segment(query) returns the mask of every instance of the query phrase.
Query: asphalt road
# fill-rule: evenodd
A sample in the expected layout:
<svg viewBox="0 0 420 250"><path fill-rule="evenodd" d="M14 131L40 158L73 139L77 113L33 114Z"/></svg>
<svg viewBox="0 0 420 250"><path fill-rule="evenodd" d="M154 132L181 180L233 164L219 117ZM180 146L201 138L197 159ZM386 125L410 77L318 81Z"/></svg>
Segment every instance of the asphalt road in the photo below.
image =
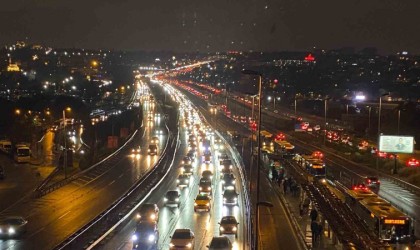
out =
<svg viewBox="0 0 420 250"><path fill-rule="evenodd" d="M142 148L142 152L139 159L134 159L129 156L131 149L123 150L125 153L124 157L105 173L101 173L95 171L39 199L34 199L30 197L26 197L21 200L4 211L1 215L19 215L24 217L29 221L27 231L21 238L14 240L0 240L0 249L51 249L65 239L71 234L83 226L109 206L134 184L153 164L157 160L158 156L148 156L146 151L150 138L155 135L155 130L159 128L162 129L163 122L155 120L144 124L143 130L140 130L140 136L136 138L137 142ZM144 119L146 122L147 111L150 107L145 105ZM160 138L160 144L163 145L166 138L164 134Z"/></svg>
<svg viewBox="0 0 420 250"><path fill-rule="evenodd" d="M270 201L273 205L273 208L269 208L261 207L260 214L260 246L264 249L301 249L301 246L289 218L286 210L281 202L277 197L268 182L261 173L260 190L260 200ZM250 134L249 130L221 114L214 115L210 114L206 102L191 94L187 94L187 95L199 109L214 128L222 132L231 131L236 131L245 137L249 136ZM255 178L256 174L254 162L254 167L251 166L251 150L249 142L237 147L238 152L242 155L243 160L245 164L247 175L251 174L253 180L252 185L253 189L253 203L255 203Z"/></svg>

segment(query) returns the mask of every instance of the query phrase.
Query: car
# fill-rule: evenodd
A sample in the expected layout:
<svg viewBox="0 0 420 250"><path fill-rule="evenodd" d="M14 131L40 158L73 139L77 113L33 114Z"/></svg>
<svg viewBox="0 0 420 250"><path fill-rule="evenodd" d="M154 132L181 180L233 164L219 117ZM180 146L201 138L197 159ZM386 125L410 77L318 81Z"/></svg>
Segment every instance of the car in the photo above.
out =
<svg viewBox="0 0 420 250"><path fill-rule="evenodd" d="M211 195L212 193L212 183L211 179L201 178L199 182L199 192L202 193L207 193Z"/></svg>
<svg viewBox="0 0 420 250"><path fill-rule="evenodd" d="M184 164L181 168L181 172L186 175L190 175L189 176L193 175L194 168L193 167L191 164Z"/></svg>
<svg viewBox="0 0 420 250"><path fill-rule="evenodd" d="M194 205L194 212L196 212L199 210L205 210L209 212L211 209L211 200L210 196L209 196L205 194L198 194L196 197Z"/></svg>
<svg viewBox="0 0 420 250"><path fill-rule="evenodd" d="M137 220L140 222L142 221L147 222L158 222L159 218L159 209L157 205L156 204L146 203L144 204L142 204L138 209L136 215Z"/></svg>
<svg viewBox="0 0 420 250"><path fill-rule="evenodd" d="M277 114L278 114L278 110L274 110L273 112Z"/></svg>
<svg viewBox="0 0 420 250"><path fill-rule="evenodd" d="M140 222L139 221L136 226L135 230L131 237L131 240L133 244L133 248L131 249L144 249L149 247L147 246L152 246L152 245L156 246L159 238L159 234L157 225L156 223Z"/></svg>
<svg viewBox="0 0 420 250"><path fill-rule="evenodd" d="M202 173L202 177L203 179L212 180L213 176L213 175L212 171L208 170L204 170Z"/></svg>
<svg viewBox="0 0 420 250"><path fill-rule="evenodd" d="M204 155L202 161L202 163L210 164L211 162L211 155Z"/></svg>
<svg viewBox="0 0 420 250"><path fill-rule="evenodd" d="M196 157L196 152L194 150L190 150L187 154L188 158L189 157L193 162Z"/></svg>
<svg viewBox="0 0 420 250"><path fill-rule="evenodd" d="M414 158L409 158L411 159L407 160L406 165L408 167L419 167L420 165L420 161Z"/></svg>
<svg viewBox="0 0 420 250"><path fill-rule="evenodd" d="M181 162L181 164L191 164L192 162L191 158L188 156L184 156Z"/></svg>
<svg viewBox="0 0 420 250"><path fill-rule="evenodd" d="M315 125L313 128L314 131L319 131L321 129L320 125Z"/></svg>
<svg viewBox="0 0 420 250"><path fill-rule="evenodd" d="M221 181L223 190L232 187L234 190L235 188L235 178L233 174L231 173L227 173L223 175Z"/></svg>
<svg viewBox="0 0 420 250"><path fill-rule="evenodd" d="M207 246L209 250L229 250L233 249L233 246L229 238L225 236L218 236L220 237L214 236L211 241L209 245Z"/></svg>
<svg viewBox="0 0 420 250"><path fill-rule="evenodd" d="M174 206L174 205L178 207L180 206L180 194L178 190L170 190L165 194L164 201L166 206Z"/></svg>
<svg viewBox="0 0 420 250"><path fill-rule="evenodd" d="M238 224L239 224L234 216L224 216L218 224L220 225L219 228L219 233L220 235L227 234L234 234L236 238L238 234Z"/></svg>
<svg viewBox="0 0 420 250"><path fill-rule="evenodd" d="M224 160L228 160L229 158L229 156L225 153L220 153L218 157L218 158L220 162L221 165Z"/></svg>
<svg viewBox="0 0 420 250"><path fill-rule="evenodd" d="M148 155L157 155L158 151L158 148L156 144L150 144L148 147Z"/></svg>
<svg viewBox="0 0 420 250"><path fill-rule="evenodd" d="M373 189L379 189L380 185L380 181L378 177L370 176L371 177L366 177L365 180L365 185L370 188Z"/></svg>
<svg viewBox="0 0 420 250"><path fill-rule="evenodd" d="M194 239L195 237L193 232L189 229L176 229L173 234L169 245L171 247L168 249L194 249Z"/></svg>
<svg viewBox="0 0 420 250"><path fill-rule="evenodd" d="M141 154L141 148L142 147L138 146L136 147L131 150L131 155L129 155L133 158L139 158Z"/></svg>
<svg viewBox="0 0 420 250"><path fill-rule="evenodd" d="M16 216L8 216L10 217L5 217L0 219L0 237L3 238L13 238L21 235L26 232L27 228L28 221L23 218L24 217Z"/></svg>
<svg viewBox="0 0 420 250"><path fill-rule="evenodd" d="M151 144L158 144L159 142L159 138L157 136L153 136L150 141Z"/></svg>
<svg viewBox="0 0 420 250"><path fill-rule="evenodd" d="M163 135L163 130L158 129L158 130L155 131L155 134L158 135Z"/></svg>
<svg viewBox="0 0 420 250"><path fill-rule="evenodd" d="M238 205L238 193L236 193L236 191L232 189L225 189L223 195L223 204L226 205Z"/></svg>
<svg viewBox="0 0 420 250"><path fill-rule="evenodd" d="M177 179L176 182L177 182L177 186L180 187L188 187L190 183L190 176L185 174L180 174Z"/></svg>
<svg viewBox="0 0 420 250"><path fill-rule="evenodd" d="M220 167L221 171L223 168L229 168L231 170L233 169L232 160L228 159L226 159L222 161L220 165L221 165Z"/></svg>

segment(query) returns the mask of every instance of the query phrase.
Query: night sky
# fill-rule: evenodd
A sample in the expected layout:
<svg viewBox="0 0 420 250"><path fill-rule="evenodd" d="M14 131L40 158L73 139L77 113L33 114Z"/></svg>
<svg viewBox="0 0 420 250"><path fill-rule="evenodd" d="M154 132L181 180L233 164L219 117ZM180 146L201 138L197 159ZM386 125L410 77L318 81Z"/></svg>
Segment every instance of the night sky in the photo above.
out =
<svg viewBox="0 0 420 250"><path fill-rule="evenodd" d="M139 50L210 51L239 50L257 50L272 51L295 50L309 50L314 47L328 49L352 46L357 48L370 47L377 47L381 53L394 53L405 49L411 53L420 54L420 0L255 0L215 0L211 1L195 0L155 0L149 1L133 0L9 0L1 2L0 13L0 45L7 44L27 38L29 42L45 44L55 47L101 48L112 49Z"/></svg>

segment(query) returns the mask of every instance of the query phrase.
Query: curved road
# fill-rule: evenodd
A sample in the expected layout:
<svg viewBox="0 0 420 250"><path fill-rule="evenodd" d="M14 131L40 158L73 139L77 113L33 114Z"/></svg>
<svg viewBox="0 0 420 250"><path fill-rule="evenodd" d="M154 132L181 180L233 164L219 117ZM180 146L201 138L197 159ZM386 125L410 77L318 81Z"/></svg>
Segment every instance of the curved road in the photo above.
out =
<svg viewBox="0 0 420 250"><path fill-rule="evenodd" d="M87 223L116 200L136 182L154 163L159 156L148 156L146 151L150 138L155 135L155 129L162 129L163 122L159 120L149 122L144 122L144 128L139 131L141 135L135 137L137 145L141 145L142 151L141 155L139 159L131 158L129 155L131 148L122 150L119 154L123 154L119 161L115 162L113 166L104 173L96 170L41 198L35 199L28 197L24 198L4 211L1 215L19 215L24 217L29 221L27 231L20 239L0 240L0 249L51 249ZM155 108L150 105L144 105L144 116L143 120L147 121L147 111ZM166 135L160 135L160 144L163 145L166 139Z"/></svg>

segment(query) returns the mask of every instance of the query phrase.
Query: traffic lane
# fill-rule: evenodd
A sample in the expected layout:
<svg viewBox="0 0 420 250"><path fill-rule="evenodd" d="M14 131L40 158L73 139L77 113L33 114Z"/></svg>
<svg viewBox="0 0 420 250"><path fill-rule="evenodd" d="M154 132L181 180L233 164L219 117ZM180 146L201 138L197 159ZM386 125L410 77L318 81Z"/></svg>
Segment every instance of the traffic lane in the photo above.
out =
<svg viewBox="0 0 420 250"><path fill-rule="evenodd" d="M167 191L176 189L176 180L180 171L179 170L179 166L182 160L183 156L187 153L184 133L180 133L180 137L181 141L180 146L175 156L173 166L166 178L161 184L145 202L146 203L156 203L160 209L159 220L159 226L160 242L164 235L169 235L168 229L170 229L168 225L176 218L178 208L164 208L163 198ZM133 218L125 225L104 245L103 249L132 249L131 236L135 229L136 224L135 215L133 215ZM184 188L181 192L181 203L180 210L183 209L185 202L185 197L189 195L188 188Z"/></svg>
<svg viewBox="0 0 420 250"><path fill-rule="evenodd" d="M210 212L204 211L194 211L194 206L195 198L199 192L198 189L198 182L201 175L201 170L197 168L194 178L195 182L188 194L183 208L180 212L179 217L175 224L175 227L171 228L169 236L171 236L173 232L176 228L189 228L195 233L195 247L199 249L203 249L208 245L214 236L219 236L219 223L222 217L228 215L234 215L240 223L238 233L238 238L235 240L235 236L227 235L235 246L235 249L241 248L244 242L245 233L243 229L244 225L243 221L244 215L243 211L244 207L244 201L242 197L242 189L239 183L237 183L237 191L240 195L238 201L239 206L223 206L223 193L220 181L220 172L217 170L214 178L211 208ZM169 247L170 237L165 237L162 241L160 247L165 248ZM236 168L234 168L234 173L236 180L240 180L239 175ZM215 167L219 167L215 154L213 154L213 162L216 162Z"/></svg>
<svg viewBox="0 0 420 250"><path fill-rule="evenodd" d="M132 178L133 170L134 166L128 156L127 156L107 172L102 177L90 182L84 186L80 187L73 183L70 184L37 200L27 200L7 211L10 214L18 214L28 218L28 232L17 243L17 247L30 249L37 245L45 246L46 249L51 248L62 241L69 235L84 225L120 197L124 192L130 188L136 178ZM143 157L138 167L143 168L142 172L149 167L148 162L148 157ZM151 165L158 157L154 157L149 162ZM143 140L146 146L149 140Z"/></svg>

